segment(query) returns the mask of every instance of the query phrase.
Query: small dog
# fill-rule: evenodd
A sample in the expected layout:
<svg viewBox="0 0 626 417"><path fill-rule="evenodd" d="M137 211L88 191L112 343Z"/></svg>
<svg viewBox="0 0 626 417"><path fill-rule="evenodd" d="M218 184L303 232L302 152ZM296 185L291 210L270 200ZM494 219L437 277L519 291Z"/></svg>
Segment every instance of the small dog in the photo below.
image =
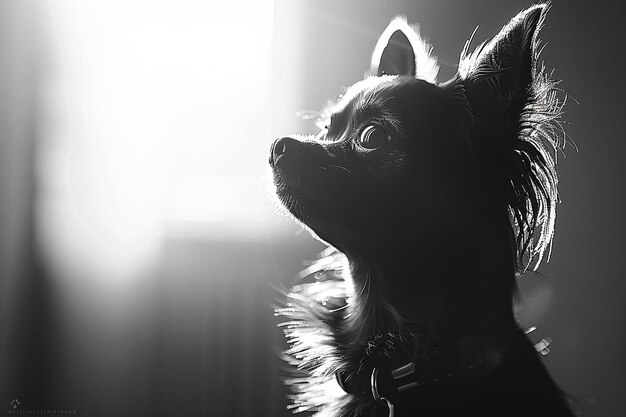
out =
<svg viewBox="0 0 626 417"><path fill-rule="evenodd" d="M300 283L287 293L288 302L276 312L289 320L283 324L290 346L285 356L300 374L287 382L295 389L293 408L297 411L314 411L322 415L359 416L572 416L568 402L550 377L534 347L516 321L512 308L517 275L538 265L553 236L557 191L554 152L564 145L559 122L563 104L556 95L555 83L538 63L539 45L538 34L549 6L542 3L519 13L491 40L470 53L468 40L461 56L457 74L444 84L436 81L438 67L429 47L403 18L395 18L380 38L373 54L371 76L349 87L328 113L327 125L315 136L280 137L273 143L269 160L278 198L291 214L331 247L305 273L316 273L314 282Z"/></svg>

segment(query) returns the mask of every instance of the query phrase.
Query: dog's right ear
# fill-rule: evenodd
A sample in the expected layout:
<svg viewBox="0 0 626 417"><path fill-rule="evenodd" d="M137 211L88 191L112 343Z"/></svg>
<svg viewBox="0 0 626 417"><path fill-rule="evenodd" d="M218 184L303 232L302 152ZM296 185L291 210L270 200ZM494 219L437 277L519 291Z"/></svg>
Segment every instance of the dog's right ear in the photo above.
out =
<svg viewBox="0 0 626 417"><path fill-rule="evenodd" d="M381 75L400 75L416 77L435 84L439 68L436 59L430 56L432 49L420 36L418 30L408 25L405 17L397 16L388 26L380 37L373 52L371 64L371 74Z"/></svg>

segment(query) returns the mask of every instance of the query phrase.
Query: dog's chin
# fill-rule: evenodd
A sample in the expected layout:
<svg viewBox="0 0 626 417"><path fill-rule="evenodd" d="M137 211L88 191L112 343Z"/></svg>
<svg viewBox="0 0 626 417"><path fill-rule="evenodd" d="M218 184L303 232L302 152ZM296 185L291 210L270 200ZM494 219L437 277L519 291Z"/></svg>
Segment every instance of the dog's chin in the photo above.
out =
<svg viewBox="0 0 626 417"><path fill-rule="evenodd" d="M329 213L330 208L326 202L313 192L300 186L296 186L285 183L276 183L276 195L282 206L290 215L309 230L318 239L331 244L333 239L328 235L327 230L332 228L327 225L332 222L331 219L324 220L324 215Z"/></svg>
<svg viewBox="0 0 626 417"><path fill-rule="evenodd" d="M282 204L290 213L301 221L305 220L303 216L307 208L316 202L320 203L319 197L324 191L314 185L314 181L310 180L311 174L301 169L287 169L276 165L273 169L273 181L275 186L276 194Z"/></svg>
<svg viewBox="0 0 626 417"><path fill-rule="evenodd" d="M330 207L322 201L318 199L313 202L307 198L302 197L292 189L291 190L281 189L277 187L276 193L285 210L315 238L323 243L328 244L344 252L354 246L353 235L341 225L341 221L329 214ZM331 209L330 213L334 213Z"/></svg>
<svg viewBox="0 0 626 417"><path fill-rule="evenodd" d="M281 184L276 186L276 194L281 204L289 214L310 228L314 228L315 219L319 218L320 213L328 212L328 208L323 200L318 197L312 192L302 189L302 187L296 187L286 184Z"/></svg>
<svg viewBox="0 0 626 417"><path fill-rule="evenodd" d="M276 196L277 196L281 206L284 208L287 213L302 222L304 222L304 210L299 196L297 192L292 187L285 185L276 185Z"/></svg>

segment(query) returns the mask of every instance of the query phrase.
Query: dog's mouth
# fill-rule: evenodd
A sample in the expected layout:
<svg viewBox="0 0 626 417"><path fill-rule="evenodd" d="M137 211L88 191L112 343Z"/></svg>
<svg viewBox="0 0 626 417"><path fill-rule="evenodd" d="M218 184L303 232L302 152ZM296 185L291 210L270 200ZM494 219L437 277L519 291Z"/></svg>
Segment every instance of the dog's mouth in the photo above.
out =
<svg viewBox="0 0 626 417"><path fill-rule="evenodd" d="M276 140L271 146L270 153L269 163L272 168L274 176L274 183L279 191L290 191L299 193L306 192L311 186L311 180L319 179L316 175L320 168L328 157L328 154L321 144L311 141L305 141L296 139L289 137L283 137Z"/></svg>
<svg viewBox="0 0 626 417"><path fill-rule="evenodd" d="M269 163L273 170L274 178L274 183L279 191L297 188L300 184L302 173L306 159L304 144L296 139L285 137L276 140L271 146Z"/></svg>
<svg viewBox="0 0 626 417"><path fill-rule="evenodd" d="M283 205L297 218L305 223L313 217L324 216L328 213L333 200L333 191L340 188L330 169L332 157L329 153L319 142L307 140L301 140L289 137L283 137L276 140L271 146L269 162L273 172L273 181L276 188L276 193Z"/></svg>

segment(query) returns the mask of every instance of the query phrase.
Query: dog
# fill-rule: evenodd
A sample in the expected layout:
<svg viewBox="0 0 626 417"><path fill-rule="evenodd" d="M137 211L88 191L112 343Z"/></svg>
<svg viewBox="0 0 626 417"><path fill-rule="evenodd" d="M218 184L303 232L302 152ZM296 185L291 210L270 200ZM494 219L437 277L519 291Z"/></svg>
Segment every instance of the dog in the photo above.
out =
<svg viewBox="0 0 626 417"><path fill-rule="evenodd" d="M535 269L551 246L558 197L554 155L566 142L559 123L563 106L555 82L538 62L540 43L538 36L549 6L541 3L519 13L492 39L470 52L470 39L462 52L456 76L445 82L436 82L438 67L429 47L403 17L396 18L382 34L373 53L371 75L349 87L327 111L326 123L317 135L282 136L272 143L269 160L277 197L290 214L330 247L302 274L314 277L287 290L287 302L275 312L288 320L282 325L290 345L284 357L295 368L296 376L286 381L294 390L292 410L340 416L573 416L569 401L547 372L537 351L515 319L513 301L516 290L516 277L530 268Z"/></svg>

